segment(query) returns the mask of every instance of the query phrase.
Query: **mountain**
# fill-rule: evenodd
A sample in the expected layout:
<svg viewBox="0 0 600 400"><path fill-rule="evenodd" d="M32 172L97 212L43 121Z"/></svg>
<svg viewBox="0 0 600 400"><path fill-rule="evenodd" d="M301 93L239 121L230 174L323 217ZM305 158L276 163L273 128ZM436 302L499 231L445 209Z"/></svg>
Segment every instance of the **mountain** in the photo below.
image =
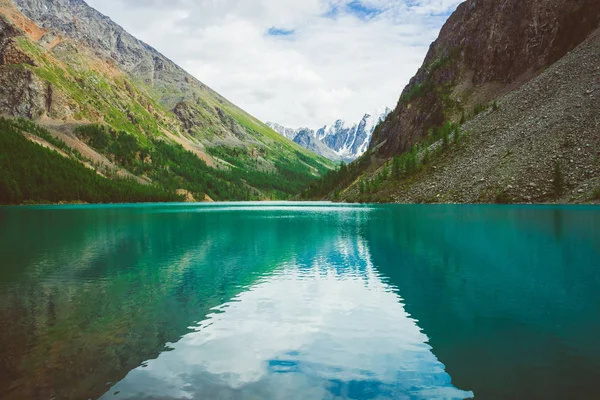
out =
<svg viewBox="0 0 600 400"><path fill-rule="evenodd" d="M597 132L600 50L600 3L595 0L506 0L501 2L489 0L467 0L451 15L430 48L422 66L403 91L396 107L375 131L367 152L358 161L303 193L308 198L337 198L348 201L529 203L534 202L587 202L600 200L600 143Z"/></svg>
<svg viewBox="0 0 600 400"><path fill-rule="evenodd" d="M388 156L405 150L432 128L438 127L448 119L458 121L462 113L472 113L478 105L486 104L519 87L529 81L581 43L598 25L600 5L597 0L539 0L527 1L509 0L501 2L489 0L468 0L461 4L444 25L437 40L432 44L422 66L404 90L396 108L371 143L370 148L375 148L385 142L378 150L379 154Z"/></svg>
<svg viewBox="0 0 600 400"><path fill-rule="evenodd" d="M293 140L302 146L331 160L350 162L361 156L367 149L372 135L377 124L385 119L391 110L387 108L383 112L377 113L366 113L358 123L350 124L342 120L335 121L332 125L313 130L306 128L294 129L288 128L276 123L268 122L265 124L273 129L282 135Z"/></svg>
<svg viewBox="0 0 600 400"><path fill-rule="evenodd" d="M344 159L331 149L322 141L317 138L314 131L307 128L302 128L297 130L293 140L296 143L312 152L324 157L330 160L335 161L340 161Z"/></svg>
<svg viewBox="0 0 600 400"><path fill-rule="evenodd" d="M0 114L34 120L42 129L80 155L76 159L106 177L126 177L143 184L188 194L197 199L208 197L217 200L286 198L331 169L334 164L284 138L192 76L150 46L135 38L114 22L80 0L0 0ZM35 140L47 144L39 135ZM18 184L18 176L9 177Z"/></svg>

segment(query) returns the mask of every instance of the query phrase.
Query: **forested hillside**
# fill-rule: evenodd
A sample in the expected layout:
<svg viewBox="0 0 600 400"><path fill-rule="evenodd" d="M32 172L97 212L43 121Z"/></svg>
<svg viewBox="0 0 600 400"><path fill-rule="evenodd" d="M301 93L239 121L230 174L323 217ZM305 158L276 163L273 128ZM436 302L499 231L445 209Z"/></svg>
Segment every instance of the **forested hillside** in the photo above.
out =
<svg viewBox="0 0 600 400"><path fill-rule="evenodd" d="M23 125L0 117L0 204L76 202L103 203L180 201L184 199L175 193L154 185L142 185L131 179L109 179L99 175L93 170L84 166L77 160L60 154L55 150L47 148L26 138L19 127ZM46 132L39 130L36 136L43 140ZM63 142L52 141L57 145L68 151Z"/></svg>
<svg viewBox="0 0 600 400"><path fill-rule="evenodd" d="M272 198L286 198L291 193L297 193L312 181L307 173L309 159L298 153L301 162L277 165L277 172L243 170L244 162L249 162L241 150L234 148L223 150L217 155L228 161L232 167L227 169L213 169L195 154L178 145L157 137L143 143L134 135L102 125L80 125L73 130L76 138L111 161L108 165L90 159L70 147L57 135L28 120L0 118L0 192L0 204L18 204L24 202L43 202L76 201L86 202L163 201L190 200L190 196L195 200L259 200L268 195ZM64 171L74 167L72 172ZM115 189L105 190L108 186Z"/></svg>

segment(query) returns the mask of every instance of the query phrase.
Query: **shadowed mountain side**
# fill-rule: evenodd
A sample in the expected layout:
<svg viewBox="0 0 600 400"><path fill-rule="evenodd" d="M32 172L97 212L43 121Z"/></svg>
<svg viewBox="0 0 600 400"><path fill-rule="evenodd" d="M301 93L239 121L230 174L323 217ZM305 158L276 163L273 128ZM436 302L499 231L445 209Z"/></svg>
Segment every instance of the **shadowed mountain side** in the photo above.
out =
<svg viewBox="0 0 600 400"><path fill-rule="evenodd" d="M396 109L389 115L379 130L374 133L370 148L380 156L387 157L406 151L433 128L439 128L448 118L458 123L462 113L471 114L478 105L484 105L501 95L511 91L538 74L576 47L595 30L600 22L600 4L595 0L533 0L524 2L519 0L498 1L494 0L467 0L459 6L444 25L437 39L431 46L422 66L403 91Z"/></svg>

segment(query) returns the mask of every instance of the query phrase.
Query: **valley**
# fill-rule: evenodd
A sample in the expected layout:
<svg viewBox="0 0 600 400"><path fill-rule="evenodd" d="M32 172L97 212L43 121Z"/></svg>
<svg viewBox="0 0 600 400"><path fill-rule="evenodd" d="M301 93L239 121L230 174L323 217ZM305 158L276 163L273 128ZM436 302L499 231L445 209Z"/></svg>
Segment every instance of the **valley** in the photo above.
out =
<svg viewBox="0 0 600 400"><path fill-rule="evenodd" d="M436 203L596 203L600 197L599 54L600 6L593 0L568 0L536 1L526 4L512 0L503 3L464 1L448 19L416 74L403 91L395 109L368 113L356 124L340 120L320 128L292 128L270 122L264 123L243 111L155 50L82 1L1 0L0 5L0 114L4 115L3 126L22 133L31 147L41 146L94 171L101 178L168 193L170 199L191 201L270 200L293 199L357 202ZM7 205L28 202L88 202L78 196L32 195L23 179L46 179L13 166L0 171L0 182L8 182L0 200ZM503 52L516 59L509 63Z"/></svg>

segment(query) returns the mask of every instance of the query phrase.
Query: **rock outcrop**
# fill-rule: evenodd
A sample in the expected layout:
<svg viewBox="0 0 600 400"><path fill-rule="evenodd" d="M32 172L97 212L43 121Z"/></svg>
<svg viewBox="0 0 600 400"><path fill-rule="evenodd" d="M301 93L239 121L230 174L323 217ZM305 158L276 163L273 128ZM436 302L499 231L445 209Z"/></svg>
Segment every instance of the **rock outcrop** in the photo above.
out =
<svg viewBox="0 0 600 400"><path fill-rule="evenodd" d="M33 60L15 45L15 38L23 34L20 30L9 22L0 14L0 109L9 114L22 117L31 118L39 116L45 109L45 100L44 85L42 81L35 76L31 71L15 68L11 68L12 65L25 64L34 65Z"/></svg>

